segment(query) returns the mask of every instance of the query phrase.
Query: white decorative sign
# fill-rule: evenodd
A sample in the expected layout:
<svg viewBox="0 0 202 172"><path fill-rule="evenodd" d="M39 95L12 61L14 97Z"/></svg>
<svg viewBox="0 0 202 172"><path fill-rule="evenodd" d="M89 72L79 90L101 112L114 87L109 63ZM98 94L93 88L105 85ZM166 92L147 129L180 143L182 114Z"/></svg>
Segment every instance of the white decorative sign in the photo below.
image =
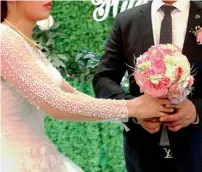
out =
<svg viewBox="0 0 202 172"><path fill-rule="evenodd" d="M148 0L91 0L92 4L96 6L96 8L93 13L93 16L94 20L99 21L104 21L109 15L111 9L112 9L113 17L117 17L116 16L119 12L118 13L119 4L122 3L121 6L120 12L122 12L135 6L137 6L148 2Z"/></svg>

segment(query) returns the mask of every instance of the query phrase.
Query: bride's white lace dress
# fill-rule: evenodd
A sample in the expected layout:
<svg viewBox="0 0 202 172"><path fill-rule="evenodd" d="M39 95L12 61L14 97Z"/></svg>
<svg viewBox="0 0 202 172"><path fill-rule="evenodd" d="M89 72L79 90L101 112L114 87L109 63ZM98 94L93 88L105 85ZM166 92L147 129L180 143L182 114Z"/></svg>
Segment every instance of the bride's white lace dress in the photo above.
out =
<svg viewBox="0 0 202 172"><path fill-rule="evenodd" d="M89 97L86 98L86 103L80 103L78 99L83 100L79 97L71 94L65 93L59 90L62 82L62 78L60 74L51 64L47 62L43 55L40 51L33 48L24 38L11 28L0 23L1 49L1 58L2 62L1 69L1 147L1 171L4 172L79 172L83 171L70 160L58 152L56 148L45 135L44 128L44 113L36 106L42 103L47 102L53 107L66 111L73 115L83 113L89 115L91 114L100 115L92 110L99 108L106 114L105 119L120 119L126 117L127 114L124 102L119 101L119 107L114 108L112 103L102 100L98 102ZM15 84L15 86L11 85L11 78ZM103 104L110 104L108 105L103 106ZM50 96L46 94L50 92ZM26 58L31 60L26 61ZM18 82L14 82L16 80L18 80ZM89 99L90 103L87 101Z"/></svg>

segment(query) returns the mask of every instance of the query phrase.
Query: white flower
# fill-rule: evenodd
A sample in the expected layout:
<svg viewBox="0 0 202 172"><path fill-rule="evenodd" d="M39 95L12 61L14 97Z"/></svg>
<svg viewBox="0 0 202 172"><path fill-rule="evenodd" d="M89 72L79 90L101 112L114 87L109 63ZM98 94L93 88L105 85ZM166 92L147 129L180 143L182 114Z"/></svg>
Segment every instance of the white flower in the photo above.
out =
<svg viewBox="0 0 202 172"><path fill-rule="evenodd" d="M50 14L49 18L48 18L44 20L39 21L36 23L39 27L39 29L43 31L48 30L53 26L54 22L54 20L52 16Z"/></svg>
<svg viewBox="0 0 202 172"><path fill-rule="evenodd" d="M151 66L151 61L147 60L149 61L145 61L138 66L138 68L139 68L144 71L146 68L150 68Z"/></svg>
<svg viewBox="0 0 202 172"><path fill-rule="evenodd" d="M166 73L165 75L172 80L170 81L173 82L177 79L179 78L176 78L176 71L178 67L181 67L183 72L182 71L182 75L179 80L181 82L187 80L187 75L188 77L190 72L191 68L190 70L190 65L186 56L183 55L178 53L176 53L172 56L166 56L164 60L166 65Z"/></svg>
<svg viewBox="0 0 202 172"><path fill-rule="evenodd" d="M158 85L162 78L162 75L160 74L156 74L158 75L153 75L149 77L149 79L151 82L152 83L156 85Z"/></svg>

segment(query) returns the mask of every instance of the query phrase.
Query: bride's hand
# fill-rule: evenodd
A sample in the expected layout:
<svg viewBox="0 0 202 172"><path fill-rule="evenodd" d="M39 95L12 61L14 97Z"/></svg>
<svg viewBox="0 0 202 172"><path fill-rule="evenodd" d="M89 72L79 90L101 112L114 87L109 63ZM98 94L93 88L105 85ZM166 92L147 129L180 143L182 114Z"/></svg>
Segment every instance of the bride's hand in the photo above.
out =
<svg viewBox="0 0 202 172"><path fill-rule="evenodd" d="M144 94L144 95L138 97L132 100L129 100L127 105L129 113L129 117L133 117L145 119L149 118L160 117L168 114L174 112L174 109L172 108L166 108L165 105L168 106L173 104L167 99L161 99L152 97L148 95Z"/></svg>

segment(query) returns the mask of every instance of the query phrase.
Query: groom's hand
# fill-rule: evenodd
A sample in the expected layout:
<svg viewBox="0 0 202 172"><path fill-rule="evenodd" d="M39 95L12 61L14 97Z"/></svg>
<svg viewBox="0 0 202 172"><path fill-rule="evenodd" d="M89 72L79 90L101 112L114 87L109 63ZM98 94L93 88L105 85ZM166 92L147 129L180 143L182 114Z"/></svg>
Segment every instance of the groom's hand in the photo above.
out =
<svg viewBox="0 0 202 172"><path fill-rule="evenodd" d="M137 120L142 127L151 134L153 134L159 131L160 130L161 122L160 123L159 118L151 118L149 119L137 119Z"/></svg>
<svg viewBox="0 0 202 172"><path fill-rule="evenodd" d="M174 108L166 108L165 105L172 105L169 99L163 99L155 98L146 94L144 94L134 99L129 101L128 104L128 108L130 113L130 117L132 117L144 119L148 119L157 117L161 117L170 113L174 112Z"/></svg>
<svg viewBox="0 0 202 172"><path fill-rule="evenodd" d="M193 103L189 100L186 100L179 105L175 107L176 109L176 113L172 115L161 117L160 120L162 122L167 126L168 126L168 129L175 132L178 131L183 128L188 126L193 123L197 120L197 114L196 109Z"/></svg>

